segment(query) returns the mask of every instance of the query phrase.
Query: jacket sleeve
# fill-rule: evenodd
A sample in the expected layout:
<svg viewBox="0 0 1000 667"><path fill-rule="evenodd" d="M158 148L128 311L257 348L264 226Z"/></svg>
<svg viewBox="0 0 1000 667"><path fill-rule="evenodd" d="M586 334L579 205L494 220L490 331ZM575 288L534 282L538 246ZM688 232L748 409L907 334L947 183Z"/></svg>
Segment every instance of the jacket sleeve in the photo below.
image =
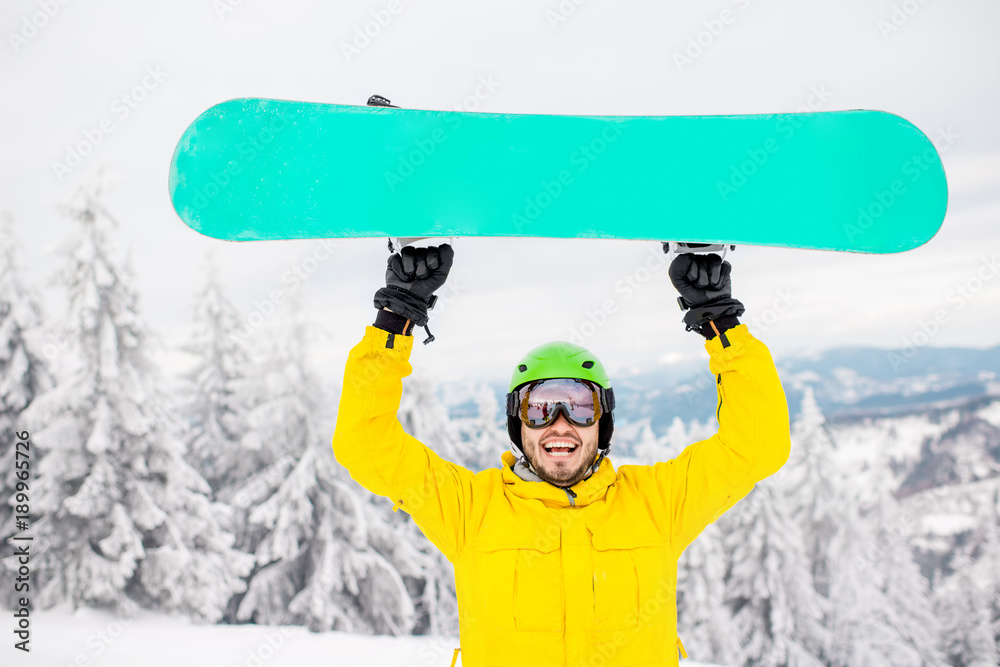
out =
<svg viewBox="0 0 1000 667"><path fill-rule="evenodd" d="M464 542L464 511L471 501L472 471L444 460L416 439L405 433L397 417L402 391L402 379L413 371L409 361L414 337L397 335L369 326L362 341L351 350L346 366L333 443L334 454L354 480L373 493L387 497L412 516L425 535L451 560L455 559Z"/></svg>
<svg viewBox="0 0 1000 667"><path fill-rule="evenodd" d="M716 377L718 397L717 418L720 429L711 438L690 445L675 459L653 465L654 474L660 493L670 512L670 538L678 554L710 524L750 492L756 483L776 472L788 459L790 451L790 433L787 403L775 366L768 349L748 332L744 324L725 332L731 345L724 347L719 336L707 341L706 348L710 355L710 370Z"/></svg>

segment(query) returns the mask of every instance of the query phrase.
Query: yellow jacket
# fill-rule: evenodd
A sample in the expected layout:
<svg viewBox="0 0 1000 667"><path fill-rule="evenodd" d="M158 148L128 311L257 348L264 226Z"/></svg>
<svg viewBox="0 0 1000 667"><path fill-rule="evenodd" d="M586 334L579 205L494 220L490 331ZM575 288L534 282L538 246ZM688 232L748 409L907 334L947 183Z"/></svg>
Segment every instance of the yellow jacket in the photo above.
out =
<svg viewBox="0 0 1000 667"><path fill-rule="evenodd" d="M396 416L413 339L370 327L348 358L333 447L337 459L368 491L388 497L410 514L424 533L455 565L463 667L523 665L581 667L677 665L679 644L676 631L676 562L685 547L764 478L778 470L788 458L790 443L787 403L769 351L741 325L725 333L732 344L724 349L718 337L706 342L712 372L717 377L719 431L709 439L690 445L675 459L650 466L623 465L616 471L608 458L592 476L574 486L575 504L564 490L547 483L521 480L511 469L515 457L505 451L502 468L475 473L447 461L404 432Z"/></svg>

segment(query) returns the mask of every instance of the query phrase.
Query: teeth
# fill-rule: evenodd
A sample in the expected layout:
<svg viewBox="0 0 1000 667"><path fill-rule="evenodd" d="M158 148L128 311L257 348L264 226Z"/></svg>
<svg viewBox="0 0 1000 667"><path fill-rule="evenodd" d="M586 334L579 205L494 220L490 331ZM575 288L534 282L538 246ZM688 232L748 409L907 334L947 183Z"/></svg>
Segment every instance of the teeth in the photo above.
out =
<svg viewBox="0 0 1000 667"><path fill-rule="evenodd" d="M566 457L572 455L575 451L577 445L570 443L551 443L543 446L547 454L554 457ZM567 449L570 451L551 451L555 448L563 449Z"/></svg>

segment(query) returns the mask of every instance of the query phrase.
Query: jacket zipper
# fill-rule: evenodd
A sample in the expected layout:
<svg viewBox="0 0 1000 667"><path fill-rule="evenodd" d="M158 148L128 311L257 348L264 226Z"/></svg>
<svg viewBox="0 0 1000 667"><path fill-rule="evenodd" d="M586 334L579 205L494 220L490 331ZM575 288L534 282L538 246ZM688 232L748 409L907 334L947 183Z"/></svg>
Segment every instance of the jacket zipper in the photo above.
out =
<svg viewBox="0 0 1000 667"><path fill-rule="evenodd" d="M720 419L722 403L722 394L721 377L721 373L717 375L717 408L716 415L717 421L721 426L721 419Z"/></svg>

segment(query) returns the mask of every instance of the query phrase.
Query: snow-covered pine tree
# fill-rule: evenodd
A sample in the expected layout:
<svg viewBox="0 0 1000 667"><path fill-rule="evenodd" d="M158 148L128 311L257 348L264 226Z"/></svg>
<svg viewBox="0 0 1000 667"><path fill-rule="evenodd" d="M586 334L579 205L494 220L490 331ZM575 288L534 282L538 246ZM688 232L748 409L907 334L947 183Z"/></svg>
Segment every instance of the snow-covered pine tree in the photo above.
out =
<svg viewBox="0 0 1000 667"><path fill-rule="evenodd" d="M27 430L20 418L21 413L37 395L51 388L52 378L32 336L39 329L42 319L38 296L20 280L20 247L17 241L12 218L6 211L0 215L0 460L5 461L5 469L0 475L0 558L5 564L17 566L7 560L15 548L7 540L18 531L14 521L14 509L19 482L23 483L21 490L27 489L30 498L32 480L18 480L14 448L19 438L15 434ZM0 602L10 609L17 595L12 585L0 592ZM32 462L36 462L36 452L22 450L22 455L29 455Z"/></svg>
<svg viewBox="0 0 1000 667"><path fill-rule="evenodd" d="M338 466L325 444L315 443L309 447L277 492L251 513L251 520L270 529L255 554L264 567L254 574L238 612L240 620L261 623L293 623L305 625L312 631L342 630L351 632L401 635L410 633L417 621L417 613L405 578L424 579L430 556L413 547L420 542L407 525L388 520L388 508L371 503L347 478L344 470Z"/></svg>
<svg viewBox="0 0 1000 667"><path fill-rule="evenodd" d="M209 483L213 491L242 482L272 463L268 451L262 452L260 446L252 449L242 440L249 431L248 412L260 399L262 381L251 358L246 342L241 335L240 318L236 308L225 295L212 258L206 259L206 279L195 305L195 332L186 349L199 359L189 376L191 385L190 398L186 410L192 424L189 459ZM260 439L255 438L252 443L260 445Z"/></svg>
<svg viewBox="0 0 1000 667"><path fill-rule="evenodd" d="M652 465L659 461L664 461L670 459L669 450L664 440L657 437L648 420L644 420L637 436L632 450L638 463L645 465Z"/></svg>
<svg viewBox="0 0 1000 667"><path fill-rule="evenodd" d="M737 663L749 667L823 667L820 657L828 644L827 630L822 626L823 602L813 586L808 567L803 537L785 504L784 495L771 480L758 484L751 494L721 519L728 559L726 582L726 601L732 614L732 627L739 646Z"/></svg>
<svg viewBox="0 0 1000 667"><path fill-rule="evenodd" d="M941 624L943 648L950 664L977 667L1000 665L1000 625L998 621L998 608L1000 604L1000 527L995 507L988 506L976 527L966 541L952 556L949 566L950 574L939 573L934 590L935 610Z"/></svg>
<svg viewBox="0 0 1000 667"><path fill-rule="evenodd" d="M938 585L936 593L936 613L941 625L944 651L949 664L965 667L994 667L1000 663L1000 655L994 634L991 620L991 606L997 590L978 580L974 563L966 549L959 549L952 557L950 565L954 573Z"/></svg>
<svg viewBox="0 0 1000 667"><path fill-rule="evenodd" d="M456 455L460 458L454 462L476 472L489 468L499 467L501 454L510 448L511 444L506 429L506 422L499 419L500 408L498 399L492 388L486 384L477 386L470 390L470 399L477 407L474 416L453 420L459 439Z"/></svg>
<svg viewBox="0 0 1000 667"><path fill-rule="evenodd" d="M829 568L829 605L825 624L833 636L827 661L830 667L919 667L932 664L924 659L919 648L905 632L907 625L899 620L900 612L894 608L883 587L884 582L874 533L852 503L846 503L840 521L825 549ZM933 644L937 639L931 635L928 640Z"/></svg>
<svg viewBox="0 0 1000 667"><path fill-rule="evenodd" d="M298 300L290 299L284 306L289 327L280 336L270 366L268 399L255 409L254 432L259 439L282 442L283 448L274 452L278 460L235 491L233 498L247 511L249 524L257 529L251 542L260 568L251 575L247 593L239 602L236 618L242 621L303 624L315 631L340 630L364 633L406 634L423 626L424 630L436 628L429 616L447 613L438 602L442 585L432 550L405 515L392 515L391 504L359 487L336 461L330 448L332 429L320 415L328 414L331 402L323 397L308 361L308 328ZM285 460L290 470L281 476L271 474Z"/></svg>
<svg viewBox="0 0 1000 667"><path fill-rule="evenodd" d="M683 421L679 416L675 416L665 435L665 444L667 448L666 457L657 460L668 460L680 455L688 445L706 438L710 436L700 437L694 433L688 430Z"/></svg>
<svg viewBox="0 0 1000 667"><path fill-rule="evenodd" d="M62 601L129 612L137 604L212 621L217 620L230 596L244 587L241 577L249 571L252 559L232 548L233 537L220 528L205 480L184 461L185 450L166 389L146 352L148 335L136 313L137 298L124 270L112 260L108 230L114 221L100 203L98 188L83 190L66 212L77 225L62 249L67 259L58 281L68 289L67 329L76 336L63 355L74 354L65 374L52 390L36 398L25 414L43 458L38 462L35 509L43 515L35 524L36 542L46 546L34 559L40 591L38 603L45 608Z"/></svg>
<svg viewBox="0 0 1000 667"><path fill-rule="evenodd" d="M414 374L406 379L397 416L404 430L434 451L444 459L471 469L475 467L474 462L478 459L478 455L463 448L461 432L449 418L447 409L437 396L432 379L420 374Z"/></svg>
<svg viewBox="0 0 1000 667"><path fill-rule="evenodd" d="M677 597L678 633L690 656L699 660L722 664L731 664L739 658L739 648L735 641L732 630L733 623L725 599L726 556L723 543L724 536L718 522L708 526L687 548L678 561Z"/></svg>
<svg viewBox="0 0 1000 667"><path fill-rule="evenodd" d="M920 571L910 544L908 532L913 519L905 514L895 496L890 462L884 459L874 464L860 504L861 523L865 528L867 544L863 552L863 561L856 566L864 569L869 585L885 599L876 606L886 615L880 622L890 625L894 630L901 647L909 647L905 652L901 649L896 651L899 656L911 652L919 657L919 662L900 660L897 664L918 664L928 667L944 664L944 657L940 649L940 625L933 611L928 581Z"/></svg>
<svg viewBox="0 0 1000 667"><path fill-rule="evenodd" d="M232 319L225 321L226 335L234 351L243 345L250 347L252 366L230 380L234 409L227 419L231 434L240 438L231 450L222 449L218 454L223 455L228 451L244 460L236 462L226 455L214 461L209 450L204 454L219 473L217 478L226 482L217 492L217 498L234 509L230 527L237 537L237 545L246 552L253 553L267 534L267 528L249 521L251 511L275 494L310 445L328 431L317 423L329 408L323 399L319 381L308 369L307 342L311 326L305 321L298 295L294 294L282 306L285 318L270 322L270 326L250 329L254 337L249 337L239 328L231 332Z"/></svg>
<svg viewBox="0 0 1000 667"><path fill-rule="evenodd" d="M1000 489L994 492L992 504L986 520L984 536L981 545L979 558L976 565L977 573L977 581L983 582L989 592L989 601L991 625L996 649L1000 653Z"/></svg>
<svg viewBox="0 0 1000 667"><path fill-rule="evenodd" d="M825 419L816 401L812 388L807 386L801 404L800 412L792 427L792 455L779 474L794 518L803 534L810 573L815 589L824 597L830 597L830 557L828 545L837 527L844 523L844 510L851 501L843 491L833 457L834 443L826 428Z"/></svg>
<svg viewBox="0 0 1000 667"><path fill-rule="evenodd" d="M901 628L905 628L885 591L877 554L872 558L870 547L876 543L875 535L860 516L857 503L837 465L833 454L835 443L811 389L807 387L804 394L801 411L792 428L793 455L783 471L783 486L788 489L789 502L799 527L803 532L814 586L826 601L824 626L830 631L830 643L823 659L833 667L919 667L926 662L919 649Z"/></svg>

